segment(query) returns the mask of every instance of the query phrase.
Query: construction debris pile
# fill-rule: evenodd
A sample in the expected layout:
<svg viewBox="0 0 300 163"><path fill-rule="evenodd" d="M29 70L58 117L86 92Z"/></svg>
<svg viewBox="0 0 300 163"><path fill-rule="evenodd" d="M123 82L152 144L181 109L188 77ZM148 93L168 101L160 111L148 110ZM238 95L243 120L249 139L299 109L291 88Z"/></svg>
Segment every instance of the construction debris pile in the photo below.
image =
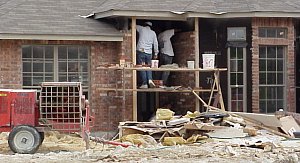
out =
<svg viewBox="0 0 300 163"><path fill-rule="evenodd" d="M187 114L183 116L178 116L174 115L174 112L168 109L158 108L155 117L151 122L121 122L119 126L119 138L122 143L132 143L133 145L146 147L159 145L168 146L187 144L200 143L207 139L225 139L258 137L262 135L257 132L261 129L266 130L274 135L280 136L283 139L291 139L299 136L300 127L294 118L281 111L273 115L249 113L232 112L228 112L220 110L209 110L211 111L201 113L196 111L194 112L187 112ZM270 141L264 141L257 139L257 141L251 141L240 143L239 145L264 149L272 148L274 146L274 142Z"/></svg>
<svg viewBox="0 0 300 163"><path fill-rule="evenodd" d="M176 116L171 110L165 109L158 109L155 118L150 122L120 122L119 141L115 140L107 140L97 137L91 137L90 145L90 149L85 150L85 144L77 134L73 135L67 135L56 132L47 132L43 143L37 153L31 155L13 154L9 149L7 142L8 133L0 133L0 162L75 162L145 162L157 163L176 162L218 162L222 163L231 162L263 162L270 163L289 162L294 163L299 162L300 154L300 141L297 134L299 130L297 114L292 114L285 112L279 112L274 115L270 115L249 113L236 113L220 111L198 112L189 112L183 116Z"/></svg>

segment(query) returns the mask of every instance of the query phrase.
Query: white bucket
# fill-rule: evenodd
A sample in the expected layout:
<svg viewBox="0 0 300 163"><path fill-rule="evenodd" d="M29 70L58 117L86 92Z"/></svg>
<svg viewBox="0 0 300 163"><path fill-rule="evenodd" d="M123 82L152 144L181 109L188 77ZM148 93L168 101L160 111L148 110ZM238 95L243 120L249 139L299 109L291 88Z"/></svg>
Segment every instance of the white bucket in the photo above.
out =
<svg viewBox="0 0 300 163"><path fill-rule="evenodd" d="M151 68L158 68L159 62L159 60L151 60Z"/></svg>
<svg viewBox="0 0 300 163"><path fill-rule="evenodd" d="M215 54L202 54L203 62L203 69L211 69L215 68Z"/></svg>
<svg viewBox="0 0 300 163"><path fill-rule="evenodd" d="M194 69L194 61L187 61L187 68L192 69Z"/></svg>

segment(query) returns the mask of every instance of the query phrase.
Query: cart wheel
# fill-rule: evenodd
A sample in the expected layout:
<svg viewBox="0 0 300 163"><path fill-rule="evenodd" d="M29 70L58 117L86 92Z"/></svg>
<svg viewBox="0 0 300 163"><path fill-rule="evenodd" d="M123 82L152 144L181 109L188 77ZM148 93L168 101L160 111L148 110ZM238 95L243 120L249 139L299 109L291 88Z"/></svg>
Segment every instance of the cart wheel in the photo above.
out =
<svg viewBox="0 0 300 163"><path fill-rule="evenodd" d="M44 137L45 133L43 132L39 132L41 140L40 142L40 146L43 142L44 140Z"/></svg>
<svg viewBox="0 0 300 163"><path fill-rule="evenodd" d="M9 134L8 143L9 145L11 150L16 153L27 154L31 154L35 153L38 149L41 142L41 136L37 130L33 127L29 126L18 126L14 128L13 129Z"/></svg>

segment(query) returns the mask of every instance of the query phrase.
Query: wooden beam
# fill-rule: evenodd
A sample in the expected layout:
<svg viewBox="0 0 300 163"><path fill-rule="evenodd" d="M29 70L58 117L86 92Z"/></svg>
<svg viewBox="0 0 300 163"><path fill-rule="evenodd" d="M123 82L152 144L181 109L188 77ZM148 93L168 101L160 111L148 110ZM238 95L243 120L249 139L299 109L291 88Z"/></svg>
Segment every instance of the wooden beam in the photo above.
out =
<svg viewBox="0 0 300 163"><path fill-rule="evenodd" d="M132 32L131 30L132 34L132 61L133 65L136 65L136 17L132 17L132 22L131 26ZM133 93L133 120L136 121L137 121L137 92L135 91L131 92ZM134 90L137 89L137 72L138 71L134 70L133 70L132 74L133 72L132 83L133 83L132 87Z"/></svg>
<svg viewBox="0 0 300 163"><path fill-rule="evenodd" d="M223 111L225 111L224 100L223 102L223 97L220 84L220 77L219 79L220 75L219 71L215 71L214 73L215 79L214 79L216 83L217 88L219 96L219 100L220 106Z"/></svg>
<svg viewBox="0 0 300 163"><path fill-rule="evenodd" d="M195 42L193 43L195 43L194 47L195 45L195 68L199 69L199 19L197 18L196 17L194 22L195 24L194 30L195 36ZM200 81L199 81L200 79L200 73L199 71L195 71L195 87L198 88L200 84L199 85ZM200 105L199 100L195 99L196 101L195 110L198 111L199 111Z"/></svg>

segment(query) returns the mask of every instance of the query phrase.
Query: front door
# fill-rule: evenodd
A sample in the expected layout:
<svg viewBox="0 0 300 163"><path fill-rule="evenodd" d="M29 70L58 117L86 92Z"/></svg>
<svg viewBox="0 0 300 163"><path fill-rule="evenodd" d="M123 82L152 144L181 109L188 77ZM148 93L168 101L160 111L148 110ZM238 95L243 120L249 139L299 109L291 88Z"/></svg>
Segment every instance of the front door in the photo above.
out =
<svg viewBox="0 0 300 163"><path fill-rule="evenodd" d="M247 110L247 106L246 81L246 48L242 47L228 47L228 109L229 111L240 112L246 112Z"/></svg>

